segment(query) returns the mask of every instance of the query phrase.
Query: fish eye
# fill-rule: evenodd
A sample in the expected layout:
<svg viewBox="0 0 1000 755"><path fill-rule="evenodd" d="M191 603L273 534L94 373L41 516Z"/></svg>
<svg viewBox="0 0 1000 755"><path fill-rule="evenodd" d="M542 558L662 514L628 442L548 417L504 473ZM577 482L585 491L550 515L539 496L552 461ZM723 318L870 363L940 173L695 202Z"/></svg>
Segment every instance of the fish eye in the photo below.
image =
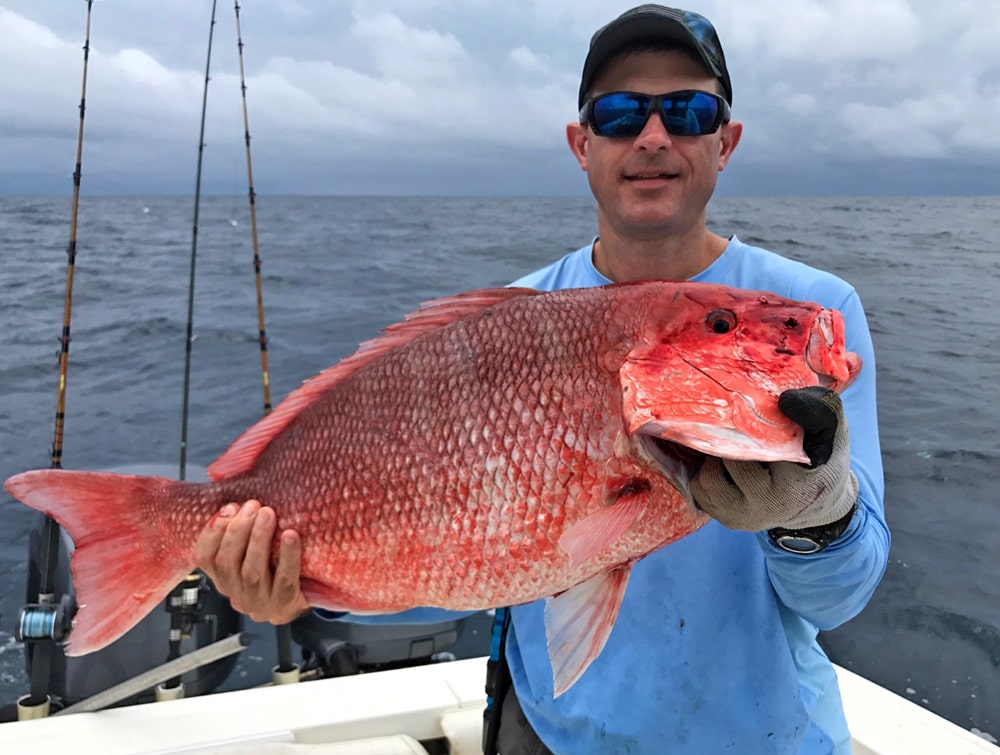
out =
<svg viewBox="0 0 1000 755"><path fill-rule="evenodd" d="M719 309L711 311L706 319L706 324L711 331L717 334L723 334L728 333L735 329L737 322L735 314L731 311Z"/></svg>

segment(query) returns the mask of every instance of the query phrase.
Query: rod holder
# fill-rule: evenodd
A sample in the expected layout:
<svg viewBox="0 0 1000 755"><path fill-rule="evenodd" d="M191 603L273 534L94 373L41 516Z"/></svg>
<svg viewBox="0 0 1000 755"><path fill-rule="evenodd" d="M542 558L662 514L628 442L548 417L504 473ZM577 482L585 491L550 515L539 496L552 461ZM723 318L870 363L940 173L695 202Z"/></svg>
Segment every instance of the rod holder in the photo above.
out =
<svg viewBox="0 0 1000 755"><path fill-rule="evenodd" d="M185 697L185 690L183 682L169 688L163 684L158 685L155 689L155 697L157 702L181 699Z"/></svg>
<svg viewBox="0 0 1000 755"><path fill-rule="evenodd" d="M274 666L272 669L272 682L275 686L280 685L299 683L301 676L299 665L293 665L289 670L285 671L281 670L280 666Z"/></svg>
<svg viewBox="0 0 1000 755"><path fill-rule="evenodd" d="M16 704L18 721L22 721L40 719L48 717L50 712L50 697L46 696L42 702L37 704L30 703L31 695L24 695L18 699Z"/></svg>

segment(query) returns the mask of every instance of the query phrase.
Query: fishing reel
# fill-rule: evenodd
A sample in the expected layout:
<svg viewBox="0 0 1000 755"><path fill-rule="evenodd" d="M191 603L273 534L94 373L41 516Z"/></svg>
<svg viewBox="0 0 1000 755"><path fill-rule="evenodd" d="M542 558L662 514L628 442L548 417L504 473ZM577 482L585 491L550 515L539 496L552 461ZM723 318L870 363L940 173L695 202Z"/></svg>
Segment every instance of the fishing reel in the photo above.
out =
<svg viewBox="0 0 1000 755"><path fill-rule="evenodd" d="M201 599L202 591L206 582L204 575L199 572L193 572L185 577L183 581L175 587L166 600L164 608L171 617L170 634L169 638L171 642L179 642L183 639L191 637L195 625L204 620L204 606Z"/></svg>
<svg viewBox="0 0 1000 755"><path fill-rule="evenodd" d="M69 634L77 607L71 595L63 595L59 603L54 603L54 595L47 595L41 602L22 606L15 629L15 637L20 643L48 639L61 643Z"/></svg>

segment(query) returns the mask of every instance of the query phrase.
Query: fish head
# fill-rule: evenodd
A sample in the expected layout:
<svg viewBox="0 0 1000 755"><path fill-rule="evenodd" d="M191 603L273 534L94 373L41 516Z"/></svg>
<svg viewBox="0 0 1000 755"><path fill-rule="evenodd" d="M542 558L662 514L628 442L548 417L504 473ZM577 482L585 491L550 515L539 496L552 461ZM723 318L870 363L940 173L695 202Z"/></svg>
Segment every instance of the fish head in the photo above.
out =
<svg viewBox="0 0 1000 755"><path fill-rule="evenodd" d="M699 454L742 460L775 461L783 460L809 463L802 446L804 430L780 411L777 398L786 390L818 385L839 392L851 384L861 370L861 357L846 350L842 313L808 302L789 300L770 293L754 292L707 284L677 284L647 302L641 336L619 368L626 424L660 464L689 466Z"/></svg>

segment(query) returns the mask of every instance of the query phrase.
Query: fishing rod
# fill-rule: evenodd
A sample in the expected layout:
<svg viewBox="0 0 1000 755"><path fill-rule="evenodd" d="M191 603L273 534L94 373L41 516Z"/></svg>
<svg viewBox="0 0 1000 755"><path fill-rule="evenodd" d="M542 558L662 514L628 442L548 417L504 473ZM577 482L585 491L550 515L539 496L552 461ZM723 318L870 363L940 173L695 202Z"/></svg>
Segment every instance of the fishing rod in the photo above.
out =
<svg viewBox="0 0 1000 755"><path fill-rule="evenodd" d="M250 143L251 139L249 129L243 49L240 21L240 6L238 0L234 3L236 22L244 127L248 180L248 192L253 246L258 318L260 352L261 358L264 407L264 415L270 414L272 408L271 404L267 352L267 339L264 318L261 271L261 262L259 250L256 215L256 196L254 187Z"/></svg>
<svg viewBox="0 0 1000 755"><path fill-rule="evenodd" d="M37 604L25 606L21 612L17 634L20 640L31 643L31 692L17 701L19 719L46 717L49 712L52 659L56 642L68 631L72 610L65 599L57 602L54 592L54 575L57 565L60 527L50 516L46 516L42 544L42 554ZM72 307L72 298L77 246L77 233L86 96L86 88L90 46L90 31L93 0L87 0L87 8L79 121L75 168L73 174L73 193L69 242L67 248L67 266L63 324L60 340L58 392L54 432L50 460L52 469L62 468L62 459Z"/></svg>
<svg viewBox="0 0 1000 755"><path fill-rule="evenodd" d="M194 201L191 253L190 257L188 299L185 350L185 362L182 405L182 420L179 471L179 480L185 480L189 406L191 362L192 362L194 301L199 223L200 201L203 159L205 144L204 140L213 37L216 20L216 8L217 0L213 0L211 14L207 50L200 125Z"/></svg>
<svg viewBox="0 0 1000 755"><path fill-rule="evenodd" d="M194 337L193 326L201 185L208 92L217 0L213 0L210 19L205 69L196 172L189 279L185 349L185 364L182 397L182 422L178 479L185 481L191 368ZM180 658L181 643L183 636L191 631L191 626L199 617L200 600L199 596L203 580L200 574L192 573L172 591L167 600L167 610L170 615L168 662ZM183 697L184 688L179 675L165 681L156 687L155 693L158 700L168 700Z"/></svg>
<svg viewBox="0 0 1000 755"><path fill-rule="evenodd" d="M249 127L244 59L244 45L241 32L239 0L235 0L234 5L235 12L242 104L248 180L248 192L253 246L259 334L264 406L265 417L271 412L269 377L267 353L267 339L264 318L261 269L256 217L256 196L254 187L250 144L251 140ZM288 624L276 626L278 663L273 672L274 683L293 683L299 681L299 667L292 660L292 649L291 630Z"/></svg>
<svg viewBox="0 0 1000 755"><path fill-rule="evenodd" d="M182 412L182 425L179 478L185 480L188 431L190 377L194 338L193 319L202 170L205 145L204 139L213 42L218 2L213 0L207 49L196 174L189 283ZM266 347L267 340L264 322L260 256L257 231L247 106L242 37L240 29L240 7L236 1L235 8L243 106L244 132L246 148L252 233L264 399L264 415L270 414L271 408ZM172 592L168 599L168 609L171 619L168 662L180 657L181 638L200 617L199 591L203 583L200 575L192 574ZM290 627L277 627L279 664L274 673L276 681L281 679L282 683L298 680L298 667L292 662ZM183 696L183 687L180 677L176 677L156 687L157 698L164 700Z"/></svg>

